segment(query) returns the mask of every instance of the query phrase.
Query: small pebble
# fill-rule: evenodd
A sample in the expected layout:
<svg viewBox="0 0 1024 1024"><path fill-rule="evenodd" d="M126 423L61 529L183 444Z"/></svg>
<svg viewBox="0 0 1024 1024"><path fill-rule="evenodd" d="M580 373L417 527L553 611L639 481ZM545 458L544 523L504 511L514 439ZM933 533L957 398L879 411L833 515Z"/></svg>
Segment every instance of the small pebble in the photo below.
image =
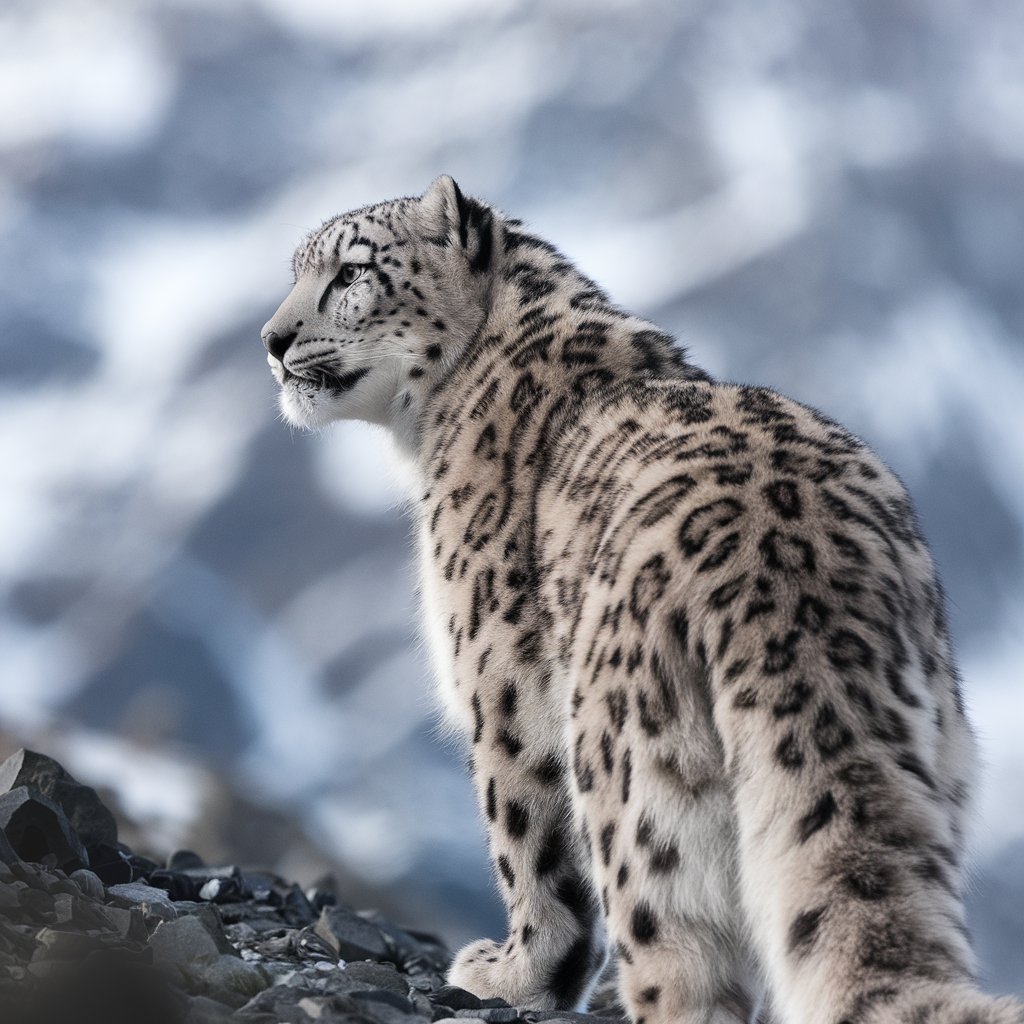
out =
<svg viewBox="0 0 1024 1024"><path fill-rule="evenodd" d="M182 871L193 869L201 868L205 866L204 860L197 854L191 850L184 849L173 852L167 859L166 864L166 868L174 871Z"/></svg>
<svg viewBox="0 0 1024 1024"><path fill-rule="evenodd" d="M77 884L84 895L95 899L102 899L104 895L104 888L103 884L97 875L89 869L78 869L70 874L70 879Z"/></svg>
<svg viewBox="0 0 1024 1024"><path fill-rule="evenodd" d="M199 895L201 899L209 901L215 901L221 889L221 879L216 878L212 878L205 883L199 890Z"/></svg>

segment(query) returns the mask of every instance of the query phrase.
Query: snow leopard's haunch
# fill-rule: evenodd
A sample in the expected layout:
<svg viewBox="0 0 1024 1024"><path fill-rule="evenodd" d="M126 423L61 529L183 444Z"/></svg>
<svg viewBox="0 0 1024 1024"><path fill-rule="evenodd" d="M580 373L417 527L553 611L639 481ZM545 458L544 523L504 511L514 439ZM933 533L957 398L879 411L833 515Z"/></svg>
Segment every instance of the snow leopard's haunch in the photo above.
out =
<svg viewBox="0 0 1024 1024"><path fill-rule="evenodd" d="M305 427L355 417L385 424L414 467L425 629L448 719L463 731L509 921L506 940L473 942L456 957L449 980L477 994L535 1008L581 1007L611 948L617 958L622 998L637 1024L746 1021L757 1008L788 1024L1022 1024L1022 1005L977 990L961 895L964 828L977 764L946 627L942 593L908 496L891 471L858 439L822 414L766 389L715 383L656 327L621 311L553 247L441 177L420 197L385 202L327 221L294 254L295 286L263 332L286 418Z"/></svg>

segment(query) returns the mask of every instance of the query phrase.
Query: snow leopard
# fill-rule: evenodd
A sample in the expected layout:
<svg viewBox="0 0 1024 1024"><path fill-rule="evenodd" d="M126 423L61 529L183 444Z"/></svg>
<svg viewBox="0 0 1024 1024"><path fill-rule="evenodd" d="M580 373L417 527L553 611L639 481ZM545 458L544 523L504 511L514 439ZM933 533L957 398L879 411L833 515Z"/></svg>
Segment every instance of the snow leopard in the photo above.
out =
<svg viewBox="0 0 1024 1024"><path fill-rule="evenodd" d="M733 1024L759 1016L788 1024L1023 1024L1024 1005L979 991L963 903L964 842L979 763L947 627L943 592L910 499L898 478L864 442L821 412L762 387L716 381L658 326L621 310L552 244L442 175L422 195L381 202L325 221L293 253L294 287L261 332L285 419L308 429L353 417L385 426L411 471L423 625L444 717L463 738L509 926L504 939L474 941L456 954L447 981L477 995L552 1013L585 1008L609 955L616 960L621 1001L634 1024Z"/></svg>

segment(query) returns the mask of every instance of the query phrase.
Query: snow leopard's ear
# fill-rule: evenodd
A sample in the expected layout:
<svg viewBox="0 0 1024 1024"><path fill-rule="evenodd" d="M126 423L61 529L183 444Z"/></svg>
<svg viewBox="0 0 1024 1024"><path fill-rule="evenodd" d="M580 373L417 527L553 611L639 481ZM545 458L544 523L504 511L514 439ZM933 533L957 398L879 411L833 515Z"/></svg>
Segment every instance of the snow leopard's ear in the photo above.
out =
<svg viewBox="0 0 1024 1024"><path fill-rule="evenodd" d="M448 175L440 175L430 186L421 198L421 205L425 216L431 225L436 237L445 239L450 246L462 248L466 253L471 269L477 273L487 270L490 264L493 239L493 213L488 207L474 199L465 197L454 179Z"/></svg>

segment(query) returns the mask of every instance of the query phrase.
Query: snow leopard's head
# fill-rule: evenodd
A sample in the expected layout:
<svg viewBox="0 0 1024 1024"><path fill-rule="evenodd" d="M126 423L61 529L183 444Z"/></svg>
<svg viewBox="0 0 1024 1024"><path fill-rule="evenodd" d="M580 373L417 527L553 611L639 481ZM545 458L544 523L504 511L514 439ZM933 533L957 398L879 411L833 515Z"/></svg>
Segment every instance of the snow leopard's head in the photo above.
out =
<svg viewBox="0 0 1024 1024"><path fill-rule="evenodd" d="M360 209L331 219L302 242L293 256L294 287L261 332L271 370L281 387L280 402L285 418L299 426L320 427L335 419L361 419L391 425L424 387L454 361L483 323L489 299L496 218L488 207L463 195L452 177L442 176L420 197L399 199Z"/></svg>

